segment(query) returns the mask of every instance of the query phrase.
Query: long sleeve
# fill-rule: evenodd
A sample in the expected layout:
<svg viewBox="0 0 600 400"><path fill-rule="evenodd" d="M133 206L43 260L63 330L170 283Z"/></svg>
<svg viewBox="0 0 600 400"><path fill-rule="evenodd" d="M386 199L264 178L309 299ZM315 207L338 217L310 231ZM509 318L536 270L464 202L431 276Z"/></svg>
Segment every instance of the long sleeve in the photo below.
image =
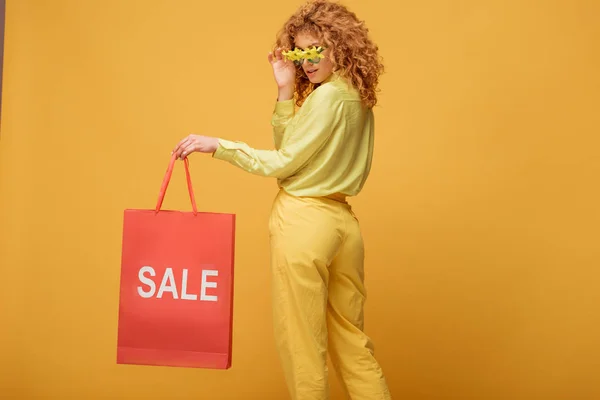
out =
<svg viewBox="0 0 600 400"><path fill-rule="evenodd" d="M257 150L252 148L245 143L219 139L219 146L213 157L226 161L250 173L282 179L290 176L300 169L325 145L335 129L338 122L343 118L344 102L336 87L327 85L319 88L312 93L300 109L297 115L284 127L286 138L285 143L277 150Z"/></svg>
<svg viewBox="0 0 600 400"><path fill-rule="evenodd" d="M294 99L289 99L291 100L279 101L277 102L271 119L271 124L273 128L273 137L275 148L279 150L282 142L283 136L285 129L289 122L293 119L295 112L295 108Z"/></svg>

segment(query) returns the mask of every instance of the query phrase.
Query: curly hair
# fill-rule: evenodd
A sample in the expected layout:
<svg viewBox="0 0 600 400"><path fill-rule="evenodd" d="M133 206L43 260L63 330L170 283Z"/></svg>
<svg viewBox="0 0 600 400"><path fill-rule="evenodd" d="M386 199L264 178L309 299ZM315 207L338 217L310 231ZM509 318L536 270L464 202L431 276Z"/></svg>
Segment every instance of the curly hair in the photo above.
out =
<svg viewBox="0 0 600 400"><path fill-rule="evenodd" d="M356 14L348 10L345 6L329 0L309 0L294 13L286 22L277 36L275 48L294 49L294 38L300 34L310 34L320 39L325 46L331 49L331 59L334 69L344 78L351 82L358 91L364 105L372 109L377 103L377 88L379 77L384 68L378 53L378 47L369 37L365 23L357 18ZM301 67L297 67L296 82L296 103L299 107L311 92L318 86L311 83L304 73L300 73Z"/></svg>

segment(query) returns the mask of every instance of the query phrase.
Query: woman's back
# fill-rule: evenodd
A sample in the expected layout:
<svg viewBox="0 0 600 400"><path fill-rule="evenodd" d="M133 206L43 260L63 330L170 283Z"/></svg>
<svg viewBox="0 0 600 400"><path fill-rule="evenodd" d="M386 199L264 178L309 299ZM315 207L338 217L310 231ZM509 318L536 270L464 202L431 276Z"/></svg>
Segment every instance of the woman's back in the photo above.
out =
<svg viewBox="0 0 600 400"><path fill-rule="evenodd" d="M305 132L321 132L320 148L301 166L289 175L278 179L279 185L289 193L299 196L325 196L335 193L340 193L351 196L357 195L362 188L369 174L372 160L374 135L374 127L373 112L362 104L358 92L343 79L335 74L331 79L320 86L306 99L297 115L291 119L284 130L280 130L281 138L275 138L276 144L280 139L280 149L285 149L294 143L315 140L314 136ZM293 104L283 104L276 106L274 118L274 126L279 118L290 117L289 113L293 111Z"/></svg>

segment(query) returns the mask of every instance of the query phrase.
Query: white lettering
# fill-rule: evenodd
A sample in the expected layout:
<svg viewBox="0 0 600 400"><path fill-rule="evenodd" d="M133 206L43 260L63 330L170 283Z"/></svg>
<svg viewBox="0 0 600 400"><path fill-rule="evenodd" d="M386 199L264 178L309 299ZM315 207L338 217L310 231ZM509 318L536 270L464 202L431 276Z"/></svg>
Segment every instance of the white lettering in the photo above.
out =
<svg viewBox="0 0 600 400"><path fill-rule="evenodd" d="M138 277L140 282L150 287L150 291L144 291L142 287L140 286L137 287L138 294L143 298L150 298L154 295L156 288L154 281L143 275L148 272L151 276L155 276L155 270L149 266L145 266L139 270Z"/></svg>
<svg viewBox="0 0 600 400"><path fill-rule="evenodd" d="M189 294L187 293L188 275L188 271L187 269L183 269L182 286L182 293L181 298L184 300L197 300L197 295L195 294Z"/></svg>
<svg viewBox="0 0 600 400"><path fill-rule="evenodd" d="M217 296L210 295L206 295L206 288L217 288L217 282L207 282L207 276L218 276L218 271L214 270L202 270L201 298L199 299L206 301L217 301Z"/></svg>
<svg viewBox="0 0 600 400"><path fill-rule="evenodd" d="M157 298L162 298L163 292L171 292L174 299L178 299L177 289L176 287L173 273L172 268L167 268L164 275L160 286L158 291ZM167 281L169 281L169 285L167 285Z"/></svg>
<svg viewBox="0 0 600 400"><path fill-rule="evenodd" d="M150 266L143 266L138 273L138 278L141 284L137 289L138 294L143 298L163 298L165 293L171 293L173 299L179 299L178 290L178 282L176 282L172 268L166 268L157 292L157 282L150 278L157 276L155 269ZM218 270L202 270L202 276L200 284L200 297L194 289L188 293L188 285L189 281L188 276L188 269L182 269L181 286L181 300L198 300L199 297L201 301L209 301L214 302L218 301L218 296L207 294L207 289L213 288L217 288L217 282L209 281L208 277L218 277Z"/></svg>

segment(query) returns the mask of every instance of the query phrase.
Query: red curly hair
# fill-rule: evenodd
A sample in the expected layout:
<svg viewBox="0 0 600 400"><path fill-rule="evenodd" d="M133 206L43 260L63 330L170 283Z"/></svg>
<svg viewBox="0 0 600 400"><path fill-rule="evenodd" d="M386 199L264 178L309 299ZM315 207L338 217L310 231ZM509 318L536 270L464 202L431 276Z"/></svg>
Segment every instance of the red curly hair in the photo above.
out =
<svg viewBox="0 0 600 400"><path fill-rule="evenodd" d="M358 91L363 103L370 109L377 104L377 88L379 76L383 71L384 67L378 55L378 48L367 35L369 31L366 27L364 21L359 20L355 14L342 5L329 0L310 0L298 9L286 22L277 37L275 48L294 49L294 38L300 34L309 34L318 38L322 41L322 45L329 48L334 69L344 78L351 82ZM317 86L311 83L299 67L296 76L296 104L300 107L306 98Z"/></svg>

